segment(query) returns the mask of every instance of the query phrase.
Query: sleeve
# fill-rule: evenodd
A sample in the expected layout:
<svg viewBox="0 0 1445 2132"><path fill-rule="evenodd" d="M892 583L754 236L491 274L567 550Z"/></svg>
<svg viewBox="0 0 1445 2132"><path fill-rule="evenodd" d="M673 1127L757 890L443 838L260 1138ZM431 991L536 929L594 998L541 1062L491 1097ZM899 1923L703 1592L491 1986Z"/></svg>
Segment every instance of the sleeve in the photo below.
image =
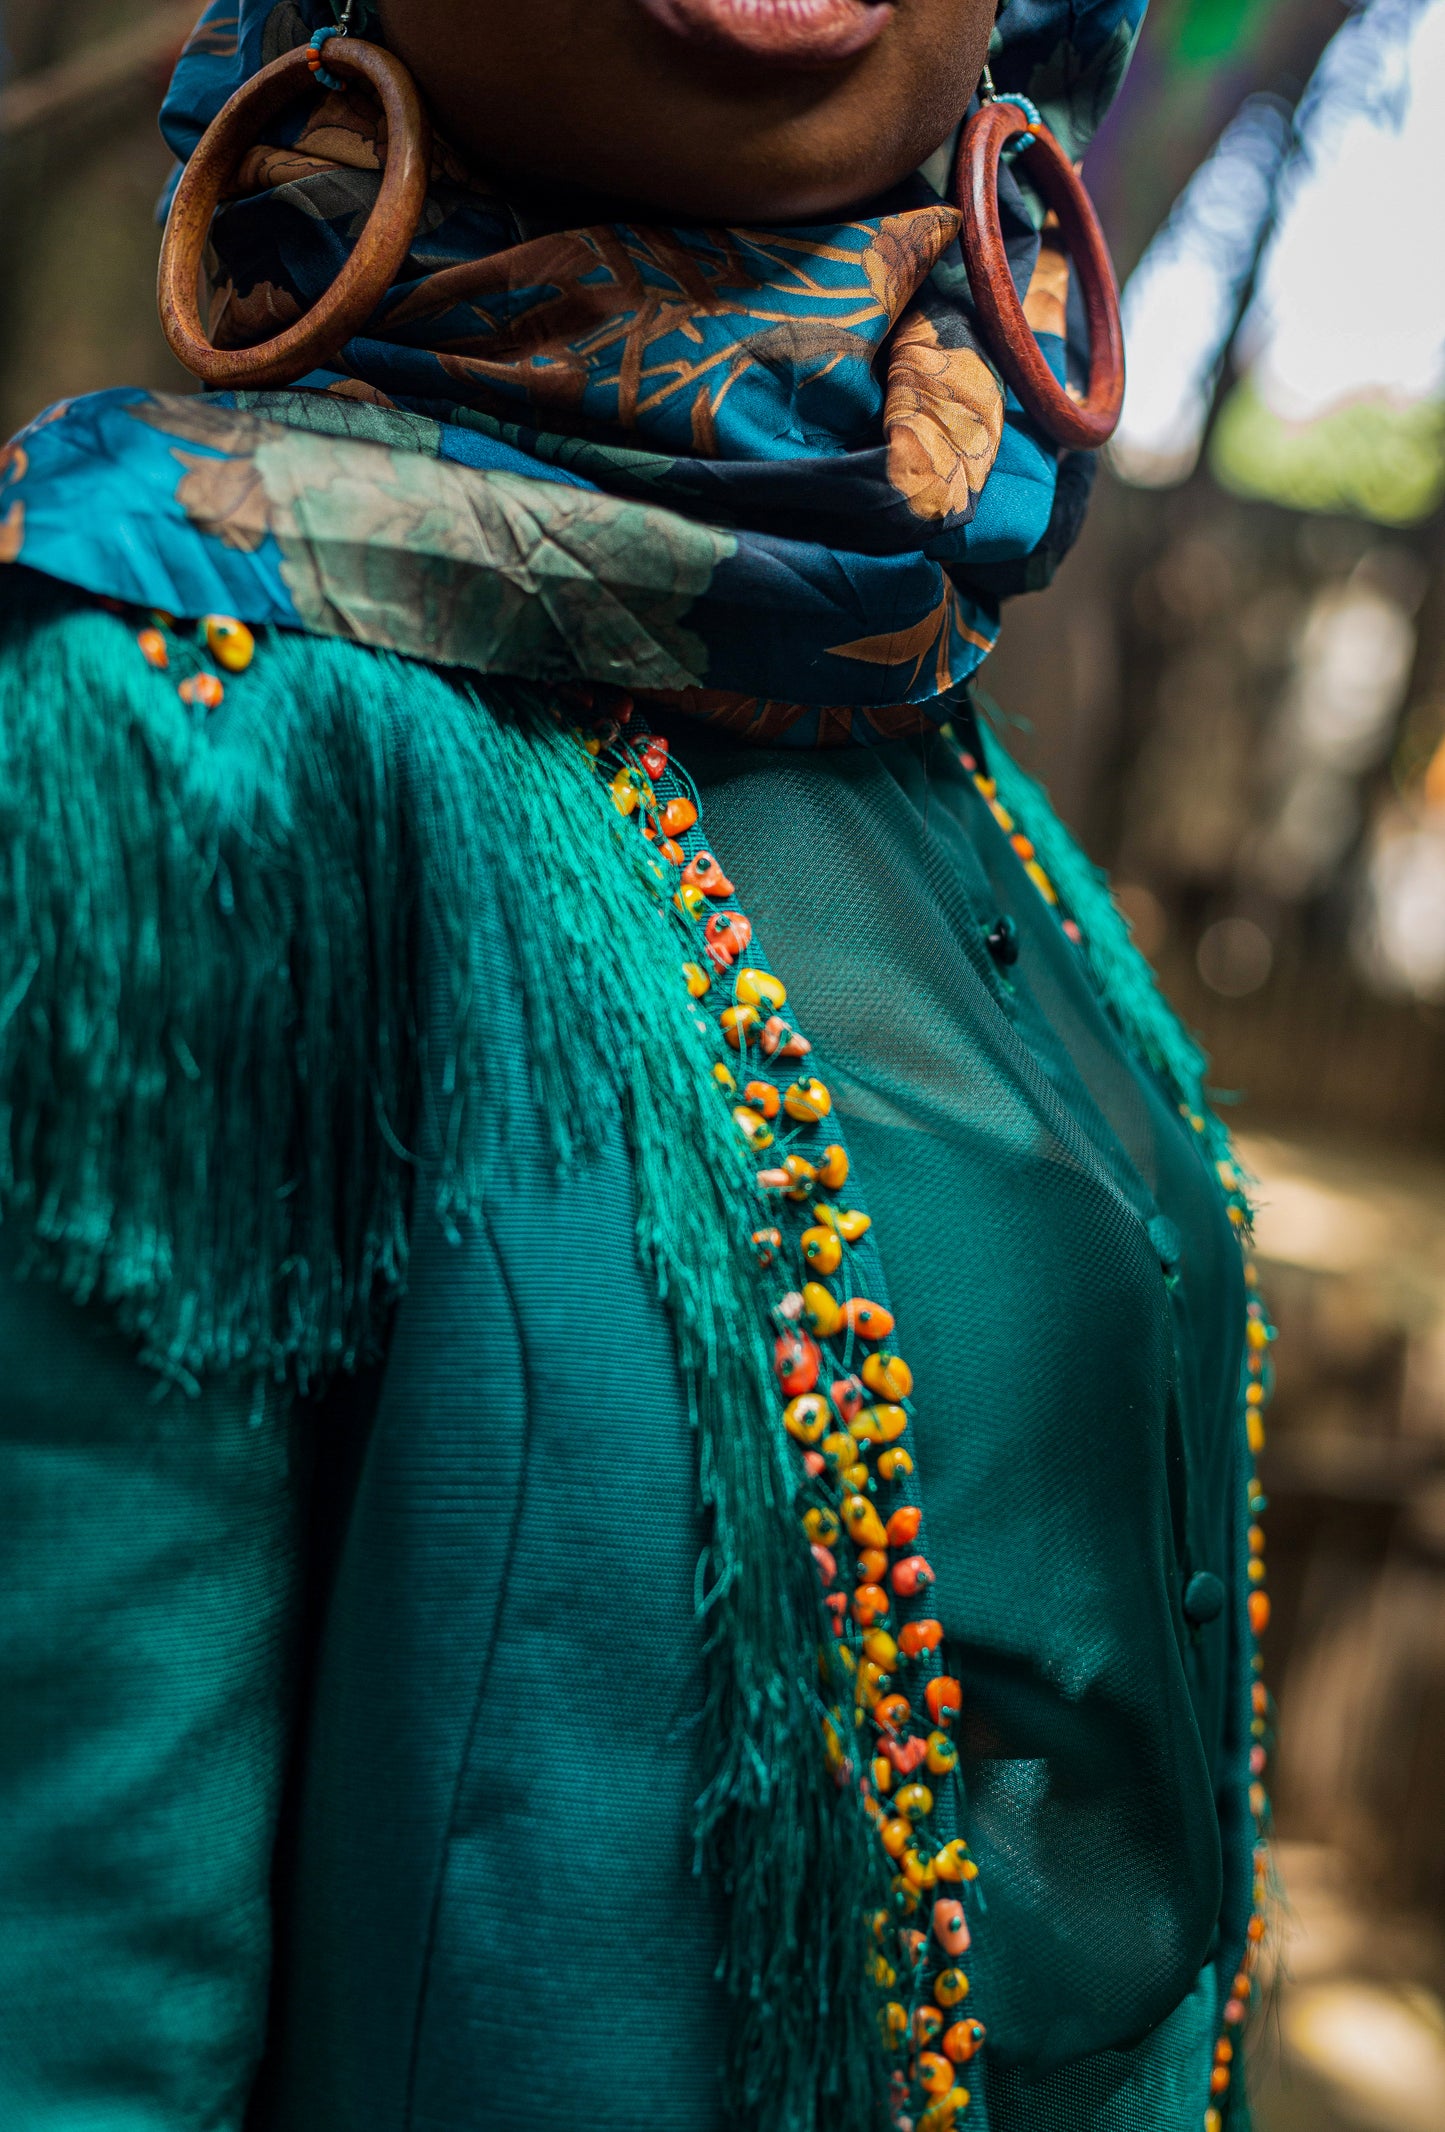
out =
<svg viewBox="0 0 1445 2132"><path fill-rule="evenodd" d="M99 1316L68 1301L49 1283L16 1278L17 1241L0 1233L0 1972L0 2125L72 2132L144 2127L146 2132L239 2132L263 2043L270 1953L269 1876L290 1716L301 1502L290 1449L292 1418L279 1391L208 1389L193 1397L161 1388Z"/></svg>

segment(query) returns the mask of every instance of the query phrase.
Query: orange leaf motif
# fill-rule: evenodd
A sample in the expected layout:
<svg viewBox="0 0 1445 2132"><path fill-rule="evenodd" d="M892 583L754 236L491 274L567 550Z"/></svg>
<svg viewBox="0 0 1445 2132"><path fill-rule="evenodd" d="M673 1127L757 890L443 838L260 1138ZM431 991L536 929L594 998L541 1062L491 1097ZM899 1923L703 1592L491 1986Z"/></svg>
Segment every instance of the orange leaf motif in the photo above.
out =
<svg viewBox="0 0 1445 2132"><path fill-rule="evenodd" d="M902 320L889 345L889 370L884 415L890 485L905 498L913 516L936 523L963 516L991 473L1004 427L1004 397L993 371L972 348L942 348L932 321L916 312Z"/></svg>
<svg viewBox="0 0 1445 2132"><path fill-rule="evenodd" d="M953 685L952 646L955 635L984 652L992 651L994 642L962 621L960 597L951 582L947 582L939 605L913 626L829 648L831 655L880 666L913 664L908 685L911 689L931 657L937 694Z"/></svg>

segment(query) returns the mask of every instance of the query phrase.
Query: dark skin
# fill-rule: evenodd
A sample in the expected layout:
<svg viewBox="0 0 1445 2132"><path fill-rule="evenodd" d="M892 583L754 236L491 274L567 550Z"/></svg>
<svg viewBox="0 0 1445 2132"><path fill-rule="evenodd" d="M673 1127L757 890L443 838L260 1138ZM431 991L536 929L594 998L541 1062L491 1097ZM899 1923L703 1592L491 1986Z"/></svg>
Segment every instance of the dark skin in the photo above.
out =
<svg viewBox="0 0 1445 2132"><path fill-rule="evenodd" d="M994 0L381 0L385 40L410 65L444 135L479 165L703 220L808 220L832 214L897 182L943 143L962 116L980 78L994 16Z"/></svg>

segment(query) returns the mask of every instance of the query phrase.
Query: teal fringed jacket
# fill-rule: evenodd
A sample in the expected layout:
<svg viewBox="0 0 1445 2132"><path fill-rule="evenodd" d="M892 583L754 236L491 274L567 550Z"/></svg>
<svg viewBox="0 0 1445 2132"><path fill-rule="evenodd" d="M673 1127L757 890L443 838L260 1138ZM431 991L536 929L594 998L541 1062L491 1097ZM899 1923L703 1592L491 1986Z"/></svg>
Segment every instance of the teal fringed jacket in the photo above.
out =
<svg viewBox="0 0 1445 2132"><path fill-rule="evenodd" d="M571 836L500 723L489 774L468 787L426 728L443 684L365 649L305 642L260 657L199 745L162 715L175 690L121 655L127 624L31 586L0 639L6 993L0 1054L10 1147L0 1311L0 1457L6 1597L0 1613L0 2128L55 2132L733 2132L720 2100L739 2011L719 1980L727 1891L694 1869L708 1631L695 1602L705 1528L681 1336L638 1256L640 1142L667 1173L673 1120L608 1099L560 1166L553 1127L569 1042L539 1024L544 980L568 967L567 906L605 952L612 892ZM812 1031L875 1218L883 1271L919 1386L918 1472L948 1669L962 1681L963 1827L979 1870L968 2005L989 2032L968 2121L984 2132L1197 2132L1252 1903L1240 1254L1203 1144L1161 1078L1134 1060L1089 971L946 735L807 755L751 749L687 728L707 832ZM279 1206L324 1205L380 1307L355 1370L186 1376L186 1332L147 1318L151 1190L190 1208L195 1259L260 1267L301 1294L306 1269L264 1258ZM486 1187L464 1219L440 1191L458 1052L444 1039L457 967L472 987ZM411 1119L422 1158L386 1199L379 1088ZM599 1008L620 1049L661 1045L646 999L619 982ZM62 1041L95 1068L78 1095L41 1071ZM184 928L189 867L232 929ZM122 1029L120 972L155 1011L155 1029ZM99 1204L127 1145L156 1165ZM26 722L48 689L50 735L27 753ZM482 855L459 881L463 799ZM178 1049L181 999L211 1053ZM184 1148L206 1142L212 1168L184 1175ZM534 870L522 896L508 870L522 845ZM281 999L275 1050L256 1024Z"/></svg>

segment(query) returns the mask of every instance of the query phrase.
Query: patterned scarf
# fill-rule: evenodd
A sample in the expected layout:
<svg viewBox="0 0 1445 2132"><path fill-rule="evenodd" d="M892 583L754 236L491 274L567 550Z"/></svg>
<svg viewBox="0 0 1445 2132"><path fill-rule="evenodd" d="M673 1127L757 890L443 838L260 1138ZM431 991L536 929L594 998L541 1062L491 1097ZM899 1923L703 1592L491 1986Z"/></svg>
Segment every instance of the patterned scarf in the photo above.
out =
<svg viewBox="0 0 1445 2132"><path fill-rule="evenodd" d="M425 216L397 283L369 327L296 392L187 399L121 392L52 411L0 459L0 554L101 594L188 614L214 610L547 683L590 680L661 695L754 737L802 742L889 737L934 720L995 642L1001 596L1045 581L1078 529L1090 463L1058 455L1002 386L977 329L948 192L947 159L827 226L728 228L598 221L572 227L467 168L439 142ZM375 198L387 149L375 104L361 89L322 95L250 154L215 227L211 332L233 346L265 338L298 317L334 278ZM1031 95L1073 152L1080 153L1127 63L1143 0L1013 0L995 44L996 78ZM328 0L213 0L179 63L162 121L183 159L232 92L331 17ZM1033 197L1004 172L1000 207L1017 287L1057 375L1066 375L1067 270Z"/></svg>

